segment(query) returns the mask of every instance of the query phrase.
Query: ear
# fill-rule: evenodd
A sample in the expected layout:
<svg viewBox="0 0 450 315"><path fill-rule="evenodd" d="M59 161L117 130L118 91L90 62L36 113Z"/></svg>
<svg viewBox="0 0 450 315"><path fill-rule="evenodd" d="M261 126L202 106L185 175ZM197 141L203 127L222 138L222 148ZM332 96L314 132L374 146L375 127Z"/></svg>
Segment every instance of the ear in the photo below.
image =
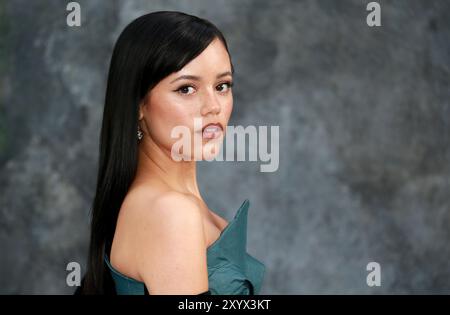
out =
<svg viewBox="0 0 450 315"><path fill-rule="evenodd" d="M139 121L142 120L144 115L143 116L143 111L142 106L144 106L140 104L139 108L138 119Z"/></svg>
<svg viewBox="0 0 450 315"><path fill-rule="evenodd" d="M142 100L139 105L138 115L138 119L139 121L143 119L144 116L143 111L144 113L144 109L147 104L147 96L145 96Z"/></svg>

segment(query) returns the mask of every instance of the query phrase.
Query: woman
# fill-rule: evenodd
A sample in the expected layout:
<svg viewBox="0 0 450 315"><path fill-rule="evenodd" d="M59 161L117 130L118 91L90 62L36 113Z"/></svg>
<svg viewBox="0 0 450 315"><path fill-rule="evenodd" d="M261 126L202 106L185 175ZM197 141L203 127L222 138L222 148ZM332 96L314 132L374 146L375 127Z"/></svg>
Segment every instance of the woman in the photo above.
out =
<svg viewBox="0 0 450 315"><path fill-rule="evenodd" d="M249 203L246 199L231 222L227 222L208 208L199 192L196 179L196 160L213 158L224 136L233 105L232 88L233 68L225 39L219 30L207 20L179 12L164 11L147 14L138 18L128 25L120 35L113 52L108 79L100 143L100 157L97 187L92 214L88 269L79 292L89 294L257 294L260 289L266 266L246 252L246 217ZM180 138L189 145L179 147Z"/></svg>

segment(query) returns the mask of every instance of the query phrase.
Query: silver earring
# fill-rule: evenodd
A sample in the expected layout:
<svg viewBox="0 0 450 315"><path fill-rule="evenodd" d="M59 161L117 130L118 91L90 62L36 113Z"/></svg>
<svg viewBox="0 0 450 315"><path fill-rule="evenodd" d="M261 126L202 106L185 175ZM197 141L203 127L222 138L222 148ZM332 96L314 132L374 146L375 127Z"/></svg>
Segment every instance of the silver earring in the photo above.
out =
<svg viewBox="0 0 450 315"><path fill-rule="evenodd" d="M138 140L141 140L143 137L143 133L140 129L139 125L138 124L137 136Z"/></svg>

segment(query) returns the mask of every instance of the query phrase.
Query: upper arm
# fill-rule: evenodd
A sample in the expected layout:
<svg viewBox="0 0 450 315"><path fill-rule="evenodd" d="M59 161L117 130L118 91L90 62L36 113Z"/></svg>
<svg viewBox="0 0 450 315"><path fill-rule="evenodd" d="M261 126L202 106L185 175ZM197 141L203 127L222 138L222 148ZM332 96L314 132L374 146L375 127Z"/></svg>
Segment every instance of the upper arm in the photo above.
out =
<svg viewBox="0 0 450 315"><path fill-rule="evenodd" d="M201 212L195 203L183 195L175 193L170 193L159 197L152 203L151 208L146 212L137 232L140 245L137 251L137 264L139 274L148 288L150 294L198 294L208 290L208 278L206 248Z"/></svg>

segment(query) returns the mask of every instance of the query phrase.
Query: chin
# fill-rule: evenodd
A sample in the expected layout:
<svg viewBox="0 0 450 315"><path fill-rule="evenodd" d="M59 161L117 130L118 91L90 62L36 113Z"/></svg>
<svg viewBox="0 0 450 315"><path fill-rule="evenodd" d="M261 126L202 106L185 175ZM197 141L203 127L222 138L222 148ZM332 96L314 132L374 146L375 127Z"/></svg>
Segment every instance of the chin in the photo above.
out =
<svg viewBox="0 0 450 315"><path fill-rule="evenodd" d="M218 140L220 141L210 141L206 143L203 147L202 152L202 160L212 160L218 156L220 152L222 143L222 141Z"/></svg>

